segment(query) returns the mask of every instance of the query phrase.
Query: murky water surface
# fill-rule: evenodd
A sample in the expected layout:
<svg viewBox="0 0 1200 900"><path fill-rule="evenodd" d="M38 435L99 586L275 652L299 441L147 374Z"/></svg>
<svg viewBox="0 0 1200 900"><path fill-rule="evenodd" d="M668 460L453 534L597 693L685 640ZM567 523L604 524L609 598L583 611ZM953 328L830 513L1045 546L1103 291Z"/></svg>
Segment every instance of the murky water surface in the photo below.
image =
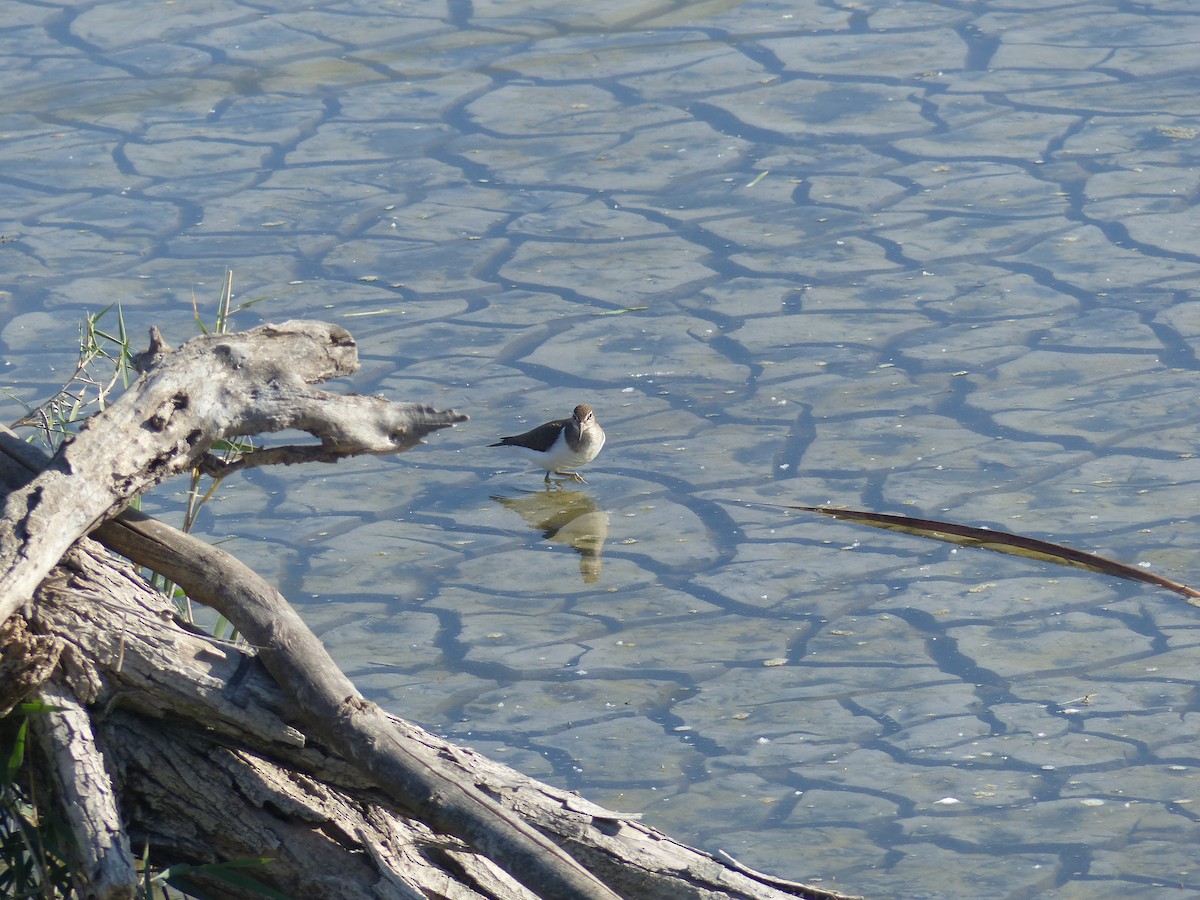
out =
<svg viewBox="0 0 1200 900"><path fill-rule="evenodd" d="M847 505L1020 530L1199 582L1197 408L1200 14L1189 4L866 2L333 3L10 2L0 32L0 272L5 419L14 420L72 373L77 320L119 300L131 332L157 323L173 342L194 334L193 297L210 320L225 267L234 269L241 327L292 317L331 318L355 333L364 366L348 389L456 407L473 420L403 457L231 478L201 527L282 585L366 692L394 711L525 770L772 873L881 897L1106 897L1195 893L1200 787L1200 609L1145 586L743 502ZM541 474L486 443L558 416L592 403L609 437L585 484L544 492ZM176 516L181 486L167 486L147 505Z"/></svg>

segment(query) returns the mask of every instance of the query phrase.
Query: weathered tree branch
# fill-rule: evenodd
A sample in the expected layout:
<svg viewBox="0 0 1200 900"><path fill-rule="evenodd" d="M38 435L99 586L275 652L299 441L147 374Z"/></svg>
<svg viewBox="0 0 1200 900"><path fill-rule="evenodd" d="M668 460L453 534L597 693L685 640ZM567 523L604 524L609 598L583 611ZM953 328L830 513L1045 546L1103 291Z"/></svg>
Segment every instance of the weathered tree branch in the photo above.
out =
<svg viewBox="0 0 1200 900"><path fill-rule="evenodd" d="M25 600L75 541L103 517L147 487L175 473L192 469L216 440L286 429L301 429L319 437L324 449L340 455L401 450L416 443L424 434L466 418L420 406L391 404L377 398L337 398L308 387L312 382L351 372L358 366L353 341L344 329L319 323L292 322L239 334L205 336L169 352L158 335L140 364L154 364L127 394L87 424L32 481L9 494L0 528L0 574L0 621ZM502 865L535 890L553 896L613 900L617 896L550 841L482 793L443 775L434 758L424 759L418 746L402 742L380 710L362 697L283 598L233 557L194 541L191 559L166 554L156 568L186 588L194 599L220 609L257 648L279 682L292 687L305 725L392 794L394 800Z"/></svg>
<svg viewBox="0 0 1200 900"><path fill-rule="evenodd" d="M4 648L4 653L0 657L0 719L9 714L16 705L22 702L50 677L58 663L62 648L59 643L48 637L29 633L25 619L15 616L0 625L0 648Z"/></svg>
<svg viewBox="0 0 1200 900"><path fill-rule="evenodd" d="M92 896L100 900L127 900L134 897L137 880L134 860L118 808L118 803L93 731L91 717L70 691L62 685L51 682L41 688L41 699L53 708L47 713L32 717L33 733L41 742L44 756L52 763L42 774L61 801L75 854L76 888L82 896Z"/></svg>
<svg viewBox="0 0 1200 900"><path fill-rule="evenodd" d="M142 515L129 511L97 531L97 537L119 552L151 568L183 587L191 598L222 613L259 652L259 658L281 685L287 685L310 733L373 780L398 805L442 831L460 837L474 849L495 861L541 896L613 899L617 897L554 844L486 795L447 775L437 756L399 735L380 707L364 699L284 598L259 576L226 552Z"/></svg>
<svg viewBox="0 0 1200 900"><path fill-rule="evenodd" d="M312 384L352 373L357 367L356 345L346 329L321 322L293 321L236 334L204 335L172 351L157 346L150 355L157 363L116 402L84 424L78 435L67 442L32 482L8 494L0 521L0 623L20 607L74 541L150 486L194 468L216 441L295 428L319 436L323 447L345 454L394 452L410 447L430 432L466 420L462 415L419 405L387 404L361 397L353 416L345 405L346 398L313 389Z"/></svg>
<svg viewBox="0 0 1200 900"><path fill-rule="evenodd" d="M319 448L283 448L279 461L396 451L463 416L362 397L333 397L308 385L354 369L354 341L337 326L295 322L234 335L210 335L171 352L157 334L139 362L150 369L136 385L49 462L15 438L0 436L0 478L13 490L0 525L0 617L23 605L37 587L33 619L45 660L20 667L29 685L45 677L48 658L58 659L62 680L42 695L63 699L64 717L76 738L56 745L106 745L121 789L152 799L136 804L143 826L196 855L224 851L235 857L272 847L286 866L276 878L294 896L630 898L830 898L838 895L737 870L639 824L634 817L609 812L453 746L385 713L360 695L280 594L231 556L138 513L126 510L92 532L109 547L181 584L192 598L221 611L259 652L255 658L178 627L166 600L148 590L131 568L100 560L86 538L65 558L52 557L147 486L200 463L216 440L287 428L300 428L320 438ZM108 825L77 827L80 840L101 848L85 870L117 898L126 848L118 820L115 843ZM85 819L108 824L113 805L104 774ZM83 762L62 766L61 791L85 784ZM362 881L339 878L335 892L321 874L351 868ZM189 845L185 835L198 827L206 837ZM159 786L161 773L175 773L173 787ZM212 786L223 781L229 789L214 801ZM354 847L347 862L329 863Z"/></svg>
<svg viewBox="0 0 1200 900"><path fill-rule="evenodd" d="M496 886L509 883L513 898L577 896L551 892L530 893L503 876L470 846L408 814L408 797L398 802L367 773L332 754L322 740L299 742L286 722L297 721L297 701L260 664L170 621L170 601L144 587L135 596L136 574L98 559L92 542L85 541L38 591L38 624L70 648L69 683L91 708L104 710L100 726L129 802L140 811L139 829L166 851L223 858L277 854L282 872L272 886L295 897L378 896L371 887L377 877L420 886L425 895L470 898L505 896ZM641 900L784 900L792 897L837 899L840 895L742 870L679 843L639 822L638 817L606 810L568 792L539 783L471 751L455 747L409 723L388 716L397 735L451 779L476 788L562 845L623 897ZM207 713L164 708L153 681L175 680L171 695L210 703ZM336 895L320 879L320 872L346 871ZM301 818L315 834L283 821L273 809ZM359 867L364 849L380 869L372 875ZM318 835L342 833L341 846ZM179 659L169 671L162 669L165 656ZM175 540L155 540L164 554ZM443 865L458 873L449 883ZM115 605L110 590L125 599ZM125 527L117 520L104 527Z"/></svg>

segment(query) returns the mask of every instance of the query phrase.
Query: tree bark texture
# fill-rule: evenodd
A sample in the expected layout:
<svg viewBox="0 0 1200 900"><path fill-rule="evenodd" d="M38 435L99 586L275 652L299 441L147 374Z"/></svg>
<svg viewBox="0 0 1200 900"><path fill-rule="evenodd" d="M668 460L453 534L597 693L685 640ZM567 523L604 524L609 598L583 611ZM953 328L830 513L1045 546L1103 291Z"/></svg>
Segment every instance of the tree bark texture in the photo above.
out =
<svg viewBox="0 0 1200 900"><path fill-rule="evenodd" d="M199 467L218 472L266 462L330 461L357 453L396 452L465 417L419 405L325 393L311 385L356 369L354 342L344 329L323 323L290 322L233 335L208 335L171 351L154 332L142 378L49 461L10 435L0 436L0 479L9 491L0 528L1 711L36 691L57 710L36 722L44 779L62 804L79 849L76 865L84 893L107 899L133 896L133 851L148 840L157 860L205 863L262 855L275 860L250 874L289 896L348 898L739 898L838 897L833 893L764 876L678 843L637 821L531 779L388 715L360 695L282 596L232 556L139 513L119 511L137 494L170 475ZM108 554L97 541L180 584L192 599L221 611L247 640L242 647L221 643L178 622L171 602L150 589L133 566ZM286 429L306 430L320 443L268 450L227 463L208 454L215 441Z"/></svg>

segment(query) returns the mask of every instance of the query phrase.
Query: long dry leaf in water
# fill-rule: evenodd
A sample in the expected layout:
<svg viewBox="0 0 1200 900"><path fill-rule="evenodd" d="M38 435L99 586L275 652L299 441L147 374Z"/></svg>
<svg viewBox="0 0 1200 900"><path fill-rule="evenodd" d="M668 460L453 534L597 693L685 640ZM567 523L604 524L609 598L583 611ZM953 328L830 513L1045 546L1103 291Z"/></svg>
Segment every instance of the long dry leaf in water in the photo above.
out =
<svg viewBox="0 0 1200 900"><path fill-rule="evenodd" d="M1062 545L1017 534L929 519L830 507L776 504L753 501L739 501L754 505L805 511L942 541L1051 562L1154 585L1174 592L1186 598L1192 605L1200 606L1200 591L1142 569Z"/></svg>

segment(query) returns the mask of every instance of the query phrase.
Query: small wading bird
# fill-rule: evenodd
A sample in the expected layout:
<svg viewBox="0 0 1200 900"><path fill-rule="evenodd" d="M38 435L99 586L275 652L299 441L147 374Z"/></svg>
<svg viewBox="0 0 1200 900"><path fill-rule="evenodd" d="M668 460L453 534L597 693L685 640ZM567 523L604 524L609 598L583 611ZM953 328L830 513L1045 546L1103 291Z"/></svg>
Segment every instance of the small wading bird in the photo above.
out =
<svg viewBox="0 0 1200 900"><path fill-rule="evenodd" d="M548 422L520 435L503 437L490 447L515 447L529 460L546 471L545 482L549 484L551 474L568 476L580 483L586 483L583 477L573 470L590 462L598 455L605 442L605 433L597 422L590 406L581 404L576 406L570 418Z"/></svg>

